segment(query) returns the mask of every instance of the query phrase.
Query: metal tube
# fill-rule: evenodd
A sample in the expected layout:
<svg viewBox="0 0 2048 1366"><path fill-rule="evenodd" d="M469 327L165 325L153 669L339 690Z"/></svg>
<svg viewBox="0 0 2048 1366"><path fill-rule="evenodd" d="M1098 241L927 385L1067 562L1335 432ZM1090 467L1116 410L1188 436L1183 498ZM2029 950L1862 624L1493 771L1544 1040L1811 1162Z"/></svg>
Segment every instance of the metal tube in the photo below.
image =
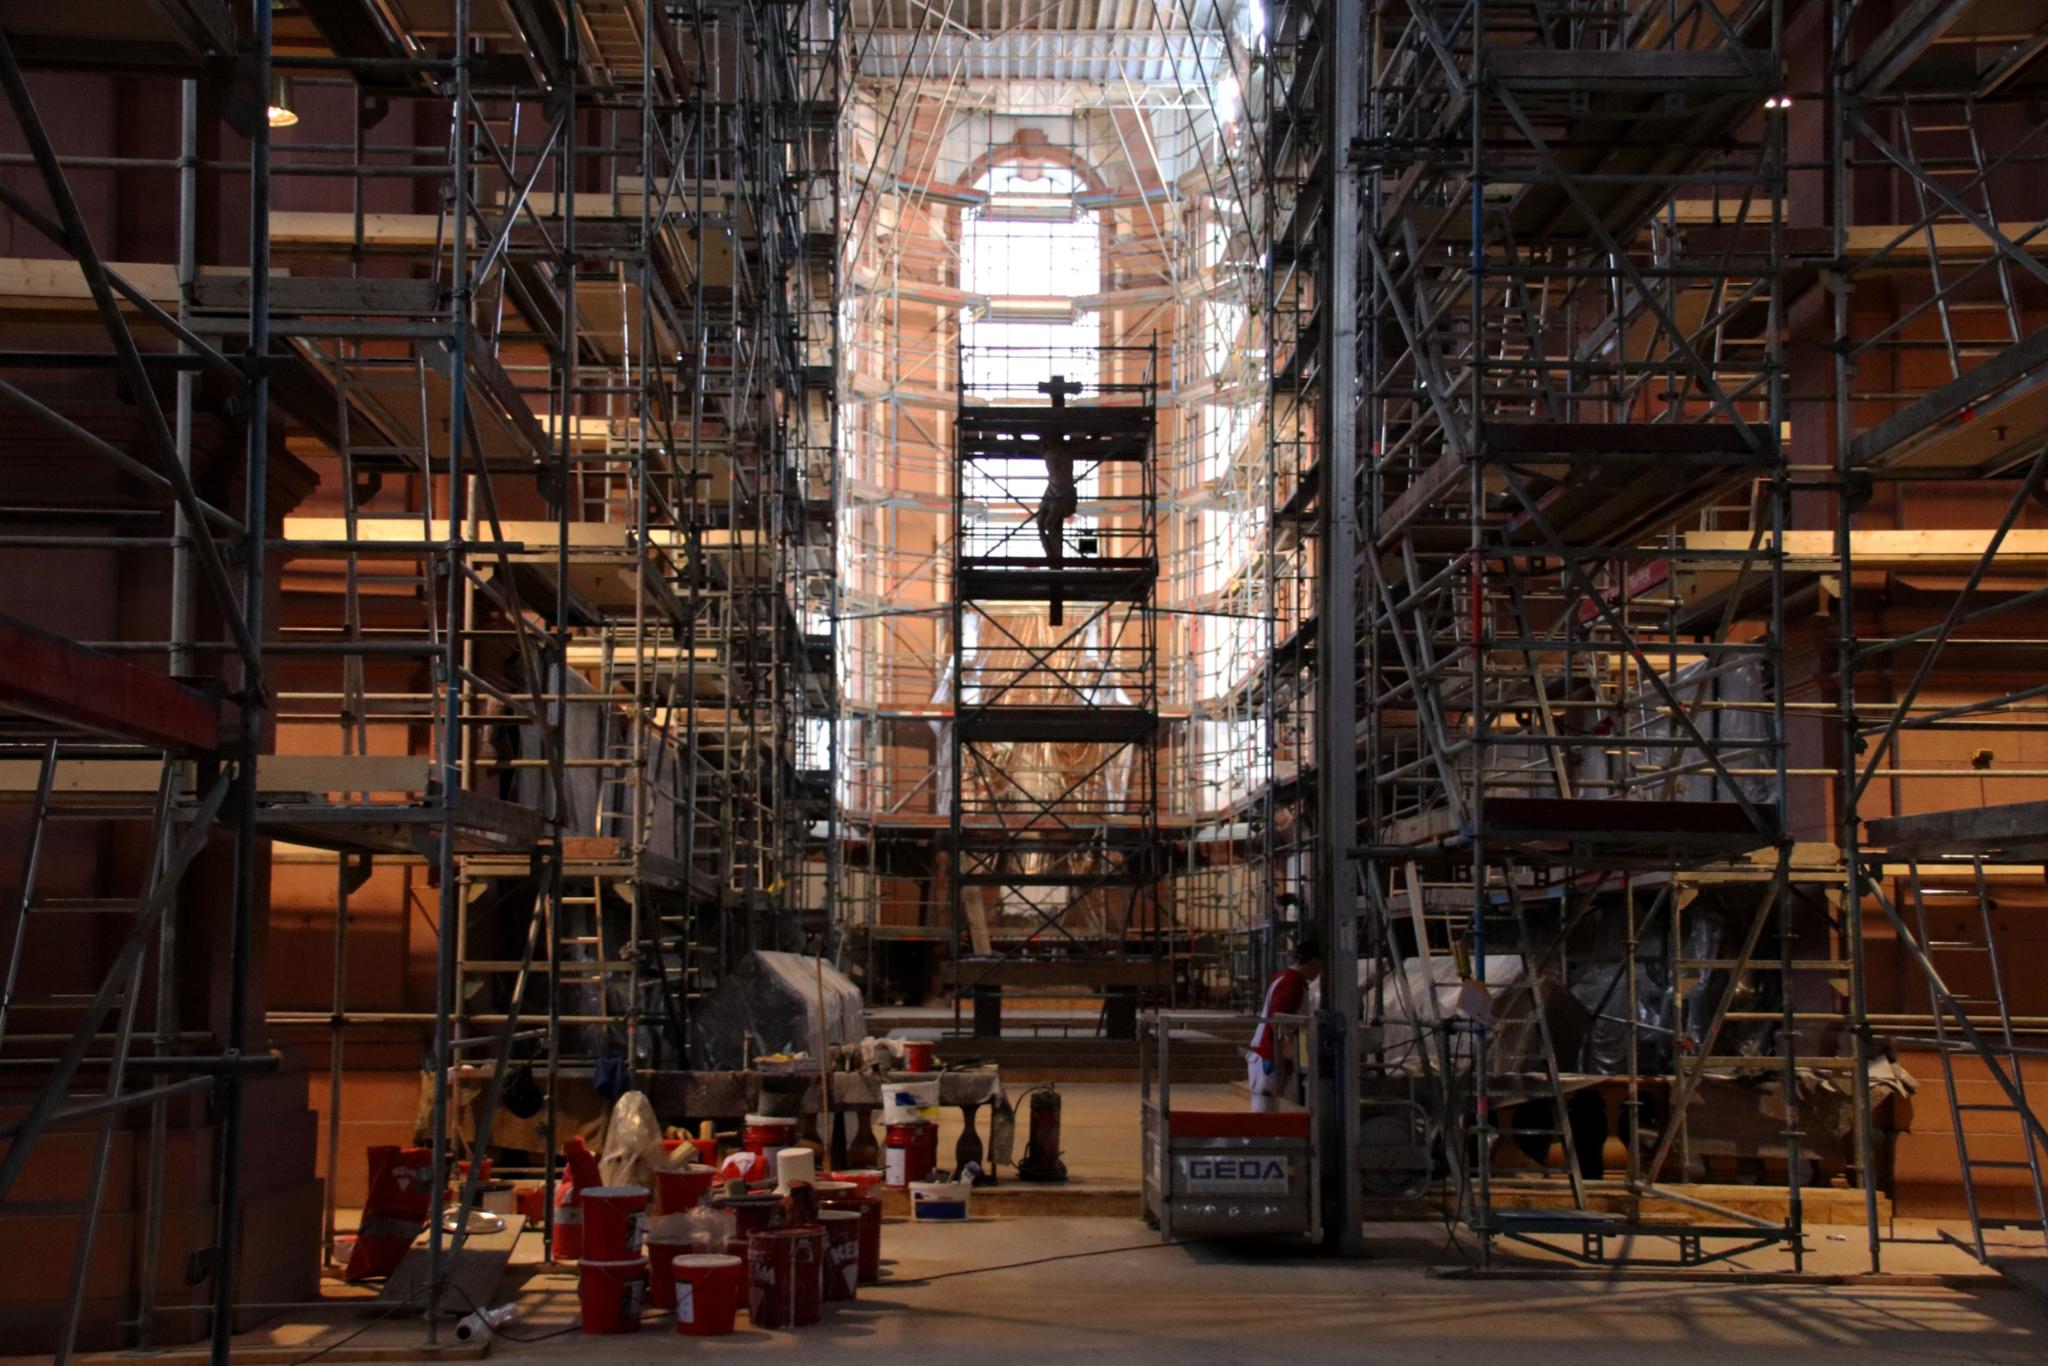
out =
<svg viewBox="0 0 2048 1366"><path fill-rule="evenodd" d="M466 481L464 467L469 342L472 289L467 257L470 195L469 128L474 111L470 81L470 0L455 0L452 139L453 182L449 244L452 329L445 342L450 356L446 525L449 542L444 652L440 664L444 690L439 740L443 808L437 851L439 881L433 1058L430 1189L437 1203L447 1184L449 1165L448 1136L452 1024L459 920L465 913L460 887L453 799L461 783L463 691L461 676L466 622L463 618L467 584L459 569ZM447 1261L446 1234L437 1210L429 1229L427 1343L438 1346Z"/></svg>
<svg viewBox="0 0 2048 1366"><path fill-rule="evenodd" d="M257 756L262 747L265 693L262 659L267 559L263 544L267 526L269 380L266 368L255 365L248 376L244 530L249 542L244 556L241 624L246 633L242 695L242 737L236 758L234 875L229 936L226 1054L237 1057L248 1049L252 942L262 870L259 866ZM229 1073L223 1095L210 1356L214 1366L230 1366L240 1228L244 1100L240 1075ZM250 289L248 318L249 356L262 358L269 350L268 283L270 261L269 184L270 131L266 120L254 118L250 140ZM252 81L259 92L269 90L273 10L270 0L251 0L255 67Z"/></svg>

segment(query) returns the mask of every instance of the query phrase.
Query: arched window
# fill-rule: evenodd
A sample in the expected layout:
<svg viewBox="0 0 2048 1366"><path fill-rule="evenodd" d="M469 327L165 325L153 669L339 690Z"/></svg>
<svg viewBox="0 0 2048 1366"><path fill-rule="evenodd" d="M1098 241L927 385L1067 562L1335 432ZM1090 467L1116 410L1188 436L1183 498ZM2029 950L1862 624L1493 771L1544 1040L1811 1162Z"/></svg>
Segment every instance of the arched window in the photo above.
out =
<svg viewBox="0 0 2048 1366"><path fill-rule="evenodd" d="M1101 236L1097 218L1075 200L1088 187L1073 170L1031 163L997 165L980 177L974 188L988 195L987 201L966 213L961 229L960 280L964 291L989 298L987 309L968 308L962 320L962 339L971 367L965 378L970 385L1013 385L1026 397L1045 375L1048 355L1055 356L1069 378L1093 385L1098 362L1093 350L1100 344L1100 316L1080 309L1076 302L1101 290Z"/></svg>

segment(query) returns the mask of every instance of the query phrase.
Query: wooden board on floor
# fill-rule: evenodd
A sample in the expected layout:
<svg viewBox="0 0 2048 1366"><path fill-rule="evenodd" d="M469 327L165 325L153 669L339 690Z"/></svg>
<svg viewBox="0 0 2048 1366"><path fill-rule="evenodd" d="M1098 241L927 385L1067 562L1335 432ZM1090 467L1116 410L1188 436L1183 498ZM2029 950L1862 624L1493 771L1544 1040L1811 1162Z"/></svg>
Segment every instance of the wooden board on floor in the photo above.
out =
<svg viewBox="0 0 2048 1366"><path fill-rule="evenodd" d="M450 1307L465 1313L470 1306L486 1306L492 1303L496 1288L526 1223L525 1215L504 1215L505 1227L496 1233L471 1233L446 1267L446 1278L451 1292ZM388 1278L376 1301L385 1306L423 1301L429 1270L429 1250L423 1238L410 1249L396 1270Z"/></svg>

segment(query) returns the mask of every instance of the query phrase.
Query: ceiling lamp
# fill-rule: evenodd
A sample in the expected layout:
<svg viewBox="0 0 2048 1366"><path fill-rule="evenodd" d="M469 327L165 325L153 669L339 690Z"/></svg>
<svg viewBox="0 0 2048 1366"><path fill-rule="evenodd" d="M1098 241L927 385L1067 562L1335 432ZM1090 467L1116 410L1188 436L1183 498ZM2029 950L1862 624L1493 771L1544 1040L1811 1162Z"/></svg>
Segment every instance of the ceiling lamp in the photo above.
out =
<svg viewBox="0 0 2048 1366"><path fill-rule="evenodd" d="M279 129L295 126L299 121L299 116L292 107L292 80L286 76L273 76L267 108L267 121L270 128Z"/></svg>

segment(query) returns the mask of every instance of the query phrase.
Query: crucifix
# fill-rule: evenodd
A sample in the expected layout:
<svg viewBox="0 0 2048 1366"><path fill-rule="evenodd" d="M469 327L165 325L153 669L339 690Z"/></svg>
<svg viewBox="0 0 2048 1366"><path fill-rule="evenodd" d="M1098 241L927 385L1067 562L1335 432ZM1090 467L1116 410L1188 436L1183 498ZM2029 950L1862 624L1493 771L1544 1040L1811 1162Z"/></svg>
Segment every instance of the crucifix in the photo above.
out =
<svg viewBox="0 0 2048 1366"><path fill-rule="evenodd" d="M1061 432L1045 445L1046 486L1037 511L1039 536L1049 563L1058 568L1063 558L1062 532L1065 521L1077 512L1078 500L1072 455L1064 449L1065 433ZM1064 412L1067 397L1082 392L1083 385L1056 373L1049 380L1038 384L1037 391L1048 395L1054 412Z"/></svg>
<svg viewBox="0 0 2048 1366"><path fill-rule="evenodd" d="M1039 537L1050 567L1057 570L1063 562L1063 531L1065 523L1079 510L1073 457L1065 448L1066 434L1062 431L1045 444L1046 484L1036 515ZM1083 385L1055 373L1050 379L1037 385L1038 391L1049 396L1054 413L1064 412L1067 397L1081 393ZM1063 615L1060 597L1056 590L1051 601L1050 620L1056 625L1061 623Z"/></svg>

